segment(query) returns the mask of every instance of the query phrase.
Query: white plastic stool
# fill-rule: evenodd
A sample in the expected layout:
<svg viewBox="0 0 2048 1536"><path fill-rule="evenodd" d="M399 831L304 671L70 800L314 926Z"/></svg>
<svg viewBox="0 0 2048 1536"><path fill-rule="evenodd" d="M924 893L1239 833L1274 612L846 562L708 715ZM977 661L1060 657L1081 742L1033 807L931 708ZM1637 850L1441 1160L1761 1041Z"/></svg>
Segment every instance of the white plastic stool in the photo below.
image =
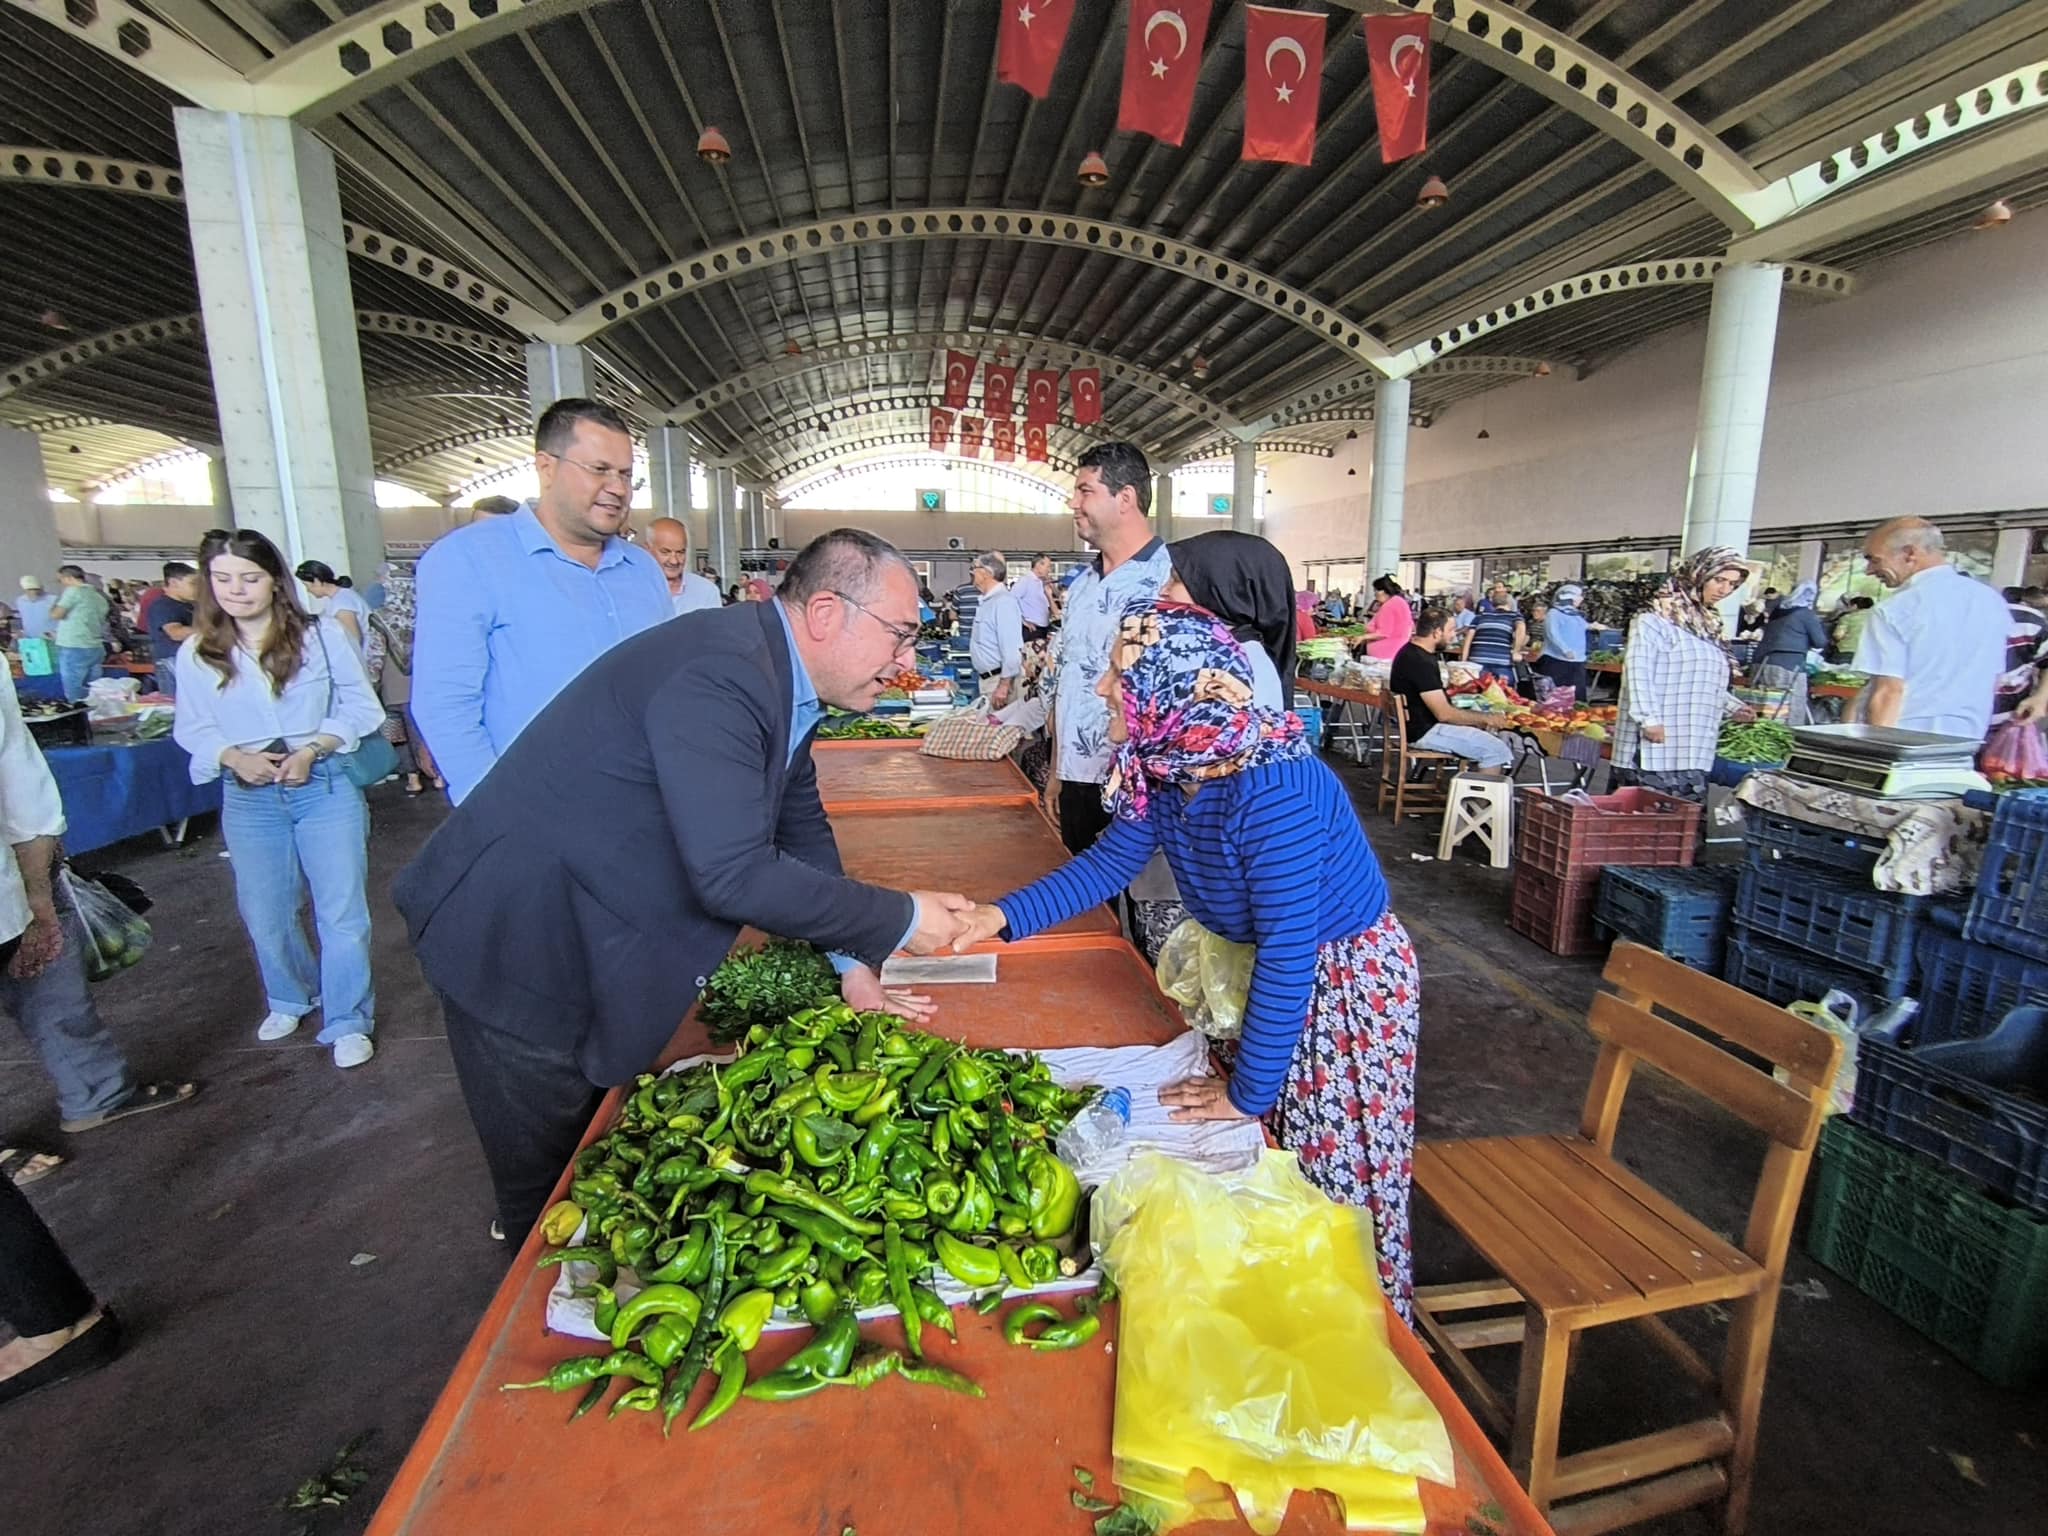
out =
<svg viewBox="0 0 2048 1536"><path fill-rule="evenodd" d="M1449 859L1457 844L1469 835L1480 835L1489 853L1492 868L1507 868L1510 862L1512 805L1515 786L1507 778L1460 773L1451 781L1437 856L1441 860Z"/></svg>

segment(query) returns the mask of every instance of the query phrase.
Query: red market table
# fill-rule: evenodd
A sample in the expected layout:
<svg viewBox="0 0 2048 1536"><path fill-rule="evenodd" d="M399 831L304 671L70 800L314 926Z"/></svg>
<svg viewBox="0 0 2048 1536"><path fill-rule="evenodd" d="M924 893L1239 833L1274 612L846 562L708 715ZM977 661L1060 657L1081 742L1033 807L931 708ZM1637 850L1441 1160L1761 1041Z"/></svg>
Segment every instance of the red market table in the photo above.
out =
<svg viewBox="0 0 2048 1536"><path fill-rule="evenodd" d="M918 740L817 743L813 750L821 797L828 815L978 806L1032 806L1038 797L1027 779L1007 758L990 761L961 761L925 756Z"/></svg>

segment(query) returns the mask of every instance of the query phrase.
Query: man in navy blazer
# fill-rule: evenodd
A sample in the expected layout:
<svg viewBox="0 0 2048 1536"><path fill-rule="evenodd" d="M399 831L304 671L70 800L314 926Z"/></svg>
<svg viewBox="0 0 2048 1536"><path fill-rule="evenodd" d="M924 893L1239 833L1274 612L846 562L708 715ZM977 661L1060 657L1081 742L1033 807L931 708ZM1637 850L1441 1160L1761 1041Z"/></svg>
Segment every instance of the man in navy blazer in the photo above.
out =
<svg viewBox="0 0 2048 1536"><path fill-rule="evenodd" d="M844 877L808 747L826 705L865 711L911 655L918 629L918 580L900 552L868 533L842 528L811 542L789 567L775 601L686 614L641 633L602 655L543 709L401 874L393 890L426 976L442 999L451 1054L491 1172L500 1216L493 1233L518 1240L534 1222L603 1092L648 1069L743 926L810 941L835 955L849 1004L864 1009L887 1007L876 971L891 951L933 952L950 943L973 904L958 895L888 891Z"/></svg>

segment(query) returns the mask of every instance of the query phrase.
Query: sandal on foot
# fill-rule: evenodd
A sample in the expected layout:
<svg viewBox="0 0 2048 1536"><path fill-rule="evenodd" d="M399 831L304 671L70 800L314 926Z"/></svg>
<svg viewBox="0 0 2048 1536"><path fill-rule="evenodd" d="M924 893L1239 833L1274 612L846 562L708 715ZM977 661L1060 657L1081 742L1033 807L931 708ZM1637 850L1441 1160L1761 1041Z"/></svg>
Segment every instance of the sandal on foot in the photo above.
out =
<svg viewBox="0 0 2048 1536"><path fill-rule="evenodd" d="M76 1120L60 1122L60 1128L67 1133L76 1133L92 1130L124 1118L184 1102L195 1095L199 1086L194 1082L172 1083L164 1082L139 1084L125 1101L95 1115Z"/></svg>
<svg viewBox="0 0 2048 1536"><path fill-rule="evenodd" d="M0 1381L0 1406L44 1388L83 1375L111 1363L121 1353L124 1342L120 1325L111 1308L102 1308L99 1317L82 1331L33 1365Z"/></svg>
<svg viewBox="0 0 2048 1536"><path fill-rule="evenodd" d="M20 1188L43 1178L68 1160L60 1154L12 1147L0 1150L0 1175L5 1175L15 1187Z"/></svg>

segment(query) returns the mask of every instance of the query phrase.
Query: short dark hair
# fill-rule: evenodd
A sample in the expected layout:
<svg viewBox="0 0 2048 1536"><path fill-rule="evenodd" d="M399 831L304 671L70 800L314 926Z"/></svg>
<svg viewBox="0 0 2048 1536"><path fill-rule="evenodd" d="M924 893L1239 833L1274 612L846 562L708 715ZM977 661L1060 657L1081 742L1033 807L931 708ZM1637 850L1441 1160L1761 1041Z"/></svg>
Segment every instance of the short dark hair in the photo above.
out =
<svg viewBox="0 0 2048 1536"><path fill-rule="evenodd" d="M1390 575L1383 575L1374 579L1371 585L1376 590L1385 595L1392 596L1406 595L1397 581Z"/></svg>
<svg viewBox="0 0 2048 1536"><path fill-rule="evenodd" d="M571 441L578 423L587 421L632 437L632 429L626 417L613 406L584 397L566 397L556 401L543 412L535 426L534 443L536 452L559 456Z"/></svg>
<svg viewBox="0 0 2048 1536"><path fill-rule="evenodd" d="M520 504L515 498L501 495L494 495L478 498L472 505L473 515L508 515L519 510Z"/></svg>
<svg viewBox="0 0 2048 1536"><path fill-rule="evenodd" d="M1418 636L1436 633L1446 623L1452 619L1452 612L1440 606L1430 605L1424 607L1418 615L1415 622L1415 632Z"/></svg>
<svg viewBox="0 0 2048 1536"><path fill-rule="evenodd" d="M798 553L783 575L777 595L793 608L799 608L821 592L838 592L857 602L866 600L875 590L881 569L889 565L899 566L915 580L915 572L906 558L893 545L862 529L838 528L817 536Z"/></svg>
<svg viewBox="0 0 2048 1536"><path fill-rule="evenodd" d="M327 584L337 584L337 578L332 568L323 562L315 560L304 560L297 566L295 574L300 581Z"/></svg>
<svg viewBox="0 0 2048 1536"><path fill-rule="evenodd" d="M76 564L63 564L58 569L58 575L63 576L68 576L81 581L86 578L86 573L82 567Z"/></svg>
<svg viewBox="0 0 2048 1536"><path fill-rule="evenodd" d="M162 567L162 577L165 582L196 574L194 565L181 561L168 561Z"/></svg>
<svg viewBox="0 0 2048 1536"><path fill-rule="evenodd" d="M1149 514L1152 492L1152 474L1146 456L1135 445L1125 442L1114 441L1096 445L1077 461L1076 469L1092 469L1097 472L1105 490L1114 496L1127 487L1134 488L1137 506L1141 514Z"/></svg>

